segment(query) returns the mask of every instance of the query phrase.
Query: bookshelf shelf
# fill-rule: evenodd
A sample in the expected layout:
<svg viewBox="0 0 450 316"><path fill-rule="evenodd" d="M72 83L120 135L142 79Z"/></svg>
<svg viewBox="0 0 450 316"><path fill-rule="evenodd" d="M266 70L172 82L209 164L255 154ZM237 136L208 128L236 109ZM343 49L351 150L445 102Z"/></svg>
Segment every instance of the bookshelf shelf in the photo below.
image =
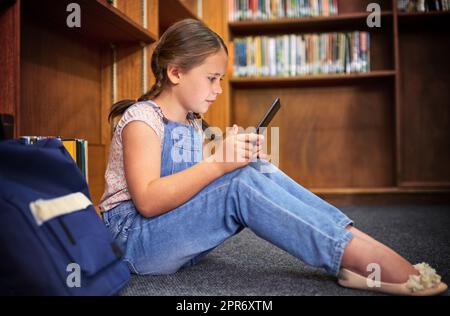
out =
<svg viewBox="0 0 450 316"><path fill-rule="evenodd" d="M178 0L165 0L161 5L159 11L159 15L160 35L171 25L177 21L187 18L198 19L198 17L187 8L186 5Z"/></svg>
<svg viewBox="0 0 450 316"><path fill-rule="evenodd" d="M397 13L400 18L406 18L404 19L410 18L412 19L422 17L447 17L447 18L450 17L450 11L432 11L430 12L399 12Z"/></svg>
<svg viewBox="0 0 450 316"><path fill-rule="evenodd" d="M67 17L70 13L66 11L67 5L74 1L66 0L59 1L45 0L40 1L21 1L22 10L26 16L32 17L48 24L51 24L54 28L67 31L83 37L95 40L96 42L111 43L142 43L149 44L156 41L157 36L144 28L129 17L113 6L102 0L80 0L75 2L80 5L81 11L81 28L71 28L67 27L66 22Z"/></svg>
<svg viewBox="0 0 450 316"><path fill-rule="evenodd" d="M426 201L431 201L441 203L448 203L450 195L450 190L446 189L437 189L419 188L415 189L394 187L386 187L380 188L377 187L373 188L327 188L309 189L315 194L325 199L333 204L339 203L341 205L353 205L357 204L364 205L372 205L389 204L395 201L395 203L408 204L414 201L417 203L429 203Z"/></svg>
<svg viewBox="0 0 450 316"><path fill-rule="evenodd" d="M366 73L342 74L332 74L314 75L290 77L252 77L234 78L230 79L231 85L236 88L250 88L254 87L258 88L263 87L295 87L320 84L335 84L352 82L356 82L360 80L373 79L379 79L394 78L397 73L393 70L381 70L379 71L374 71Z"/></svg>
<svg viewBox="0 0 450 316"><path fill-rule="evenodd" d="M229 23L230 32L235 36L238 35L246 35L258 33L277 33L281 32L285 33L294 32L313 31L332 30L348 28L367 29L365 22L369 12L356 12L354 13L348 13L331 16L296 18L291 18L272 20L260 20L234 21ZM381 13L382 23L392 16L392 11L384 11Z"/></svg>
<svg viewBox="0 0 450 316"><path fill-rule="evenodd" d="M435 31L441 30L448 27L450 23L450 11L433 11L431 12L398 12L398 19L400 27L412 27L416 29L421 29L433 27Z"/></svg>

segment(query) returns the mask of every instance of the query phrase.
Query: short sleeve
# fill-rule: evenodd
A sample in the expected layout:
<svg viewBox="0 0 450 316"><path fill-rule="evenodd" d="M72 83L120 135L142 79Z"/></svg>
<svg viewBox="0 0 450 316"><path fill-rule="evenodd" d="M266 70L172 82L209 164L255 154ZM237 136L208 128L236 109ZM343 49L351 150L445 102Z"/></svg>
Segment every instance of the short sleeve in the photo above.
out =
<svg viewBox="0 0 450 316"><path fill-rule="evenodd" d="M129 123L133 121L141 121L145 123L153 129L159 138L162 143L163 135L163 124L160 116L151 106L146 103L136 103L126 110L122 117L117 124L115 131L122 143L122 132L124 127Z"/></svg>

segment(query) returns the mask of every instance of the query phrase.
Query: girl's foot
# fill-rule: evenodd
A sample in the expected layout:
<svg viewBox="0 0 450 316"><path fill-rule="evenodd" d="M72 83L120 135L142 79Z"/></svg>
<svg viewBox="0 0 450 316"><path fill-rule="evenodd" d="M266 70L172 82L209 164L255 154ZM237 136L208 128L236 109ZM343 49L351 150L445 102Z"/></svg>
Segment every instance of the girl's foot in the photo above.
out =
<svg viewBox="0 0 450 316"><path fill-rule="evenodd" d="M341 286L364 290L370 290L393 295L422 296L428 296L441 294L447 290L447 285L441 281L441 277L426 263L422 263L413 266L418 271L419 275L411 275L407 281L403 283L399 283L377 282L365 276L358 274L347 269L341 269L339 276L338 282Z"/></svg>
<svg viewBox="0 0 450 316"><path fill-rule="evenodd" d="M353 288L377 291L390 294L405 295L436 295L445 291L447 286L430 266L425 263L418 264L414 266L401 256L390 248L362 232L350 226L346 228L353 234L353 238L345 250L342 260L338 283L343 286Z"/></svg>

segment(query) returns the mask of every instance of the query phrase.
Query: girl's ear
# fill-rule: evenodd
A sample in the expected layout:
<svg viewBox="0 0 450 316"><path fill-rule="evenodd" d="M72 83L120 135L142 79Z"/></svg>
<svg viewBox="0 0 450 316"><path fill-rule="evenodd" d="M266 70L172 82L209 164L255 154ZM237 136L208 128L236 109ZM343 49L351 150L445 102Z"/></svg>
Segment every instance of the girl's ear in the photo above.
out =
<svg viewBox="0 0 450 316"><path fill-rule="evenodd" d="M167 75L171 83L175 85L179 83L180 79L180 70L178 67L169 64L167 70Z"/></svg>

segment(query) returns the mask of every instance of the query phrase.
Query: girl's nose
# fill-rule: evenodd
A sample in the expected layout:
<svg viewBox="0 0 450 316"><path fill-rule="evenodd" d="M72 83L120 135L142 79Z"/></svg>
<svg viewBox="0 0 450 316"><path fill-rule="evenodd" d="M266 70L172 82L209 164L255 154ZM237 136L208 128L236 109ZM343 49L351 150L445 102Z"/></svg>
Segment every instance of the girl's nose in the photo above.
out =
<svg viewBox="0 0 450 316"><path fill-rule="evenodd" d="M220 80L216 80L218 81L217 85L215 85L214 89L214 93L217 94L221 94L223 91L221 86L221 82Z"/></svg>

